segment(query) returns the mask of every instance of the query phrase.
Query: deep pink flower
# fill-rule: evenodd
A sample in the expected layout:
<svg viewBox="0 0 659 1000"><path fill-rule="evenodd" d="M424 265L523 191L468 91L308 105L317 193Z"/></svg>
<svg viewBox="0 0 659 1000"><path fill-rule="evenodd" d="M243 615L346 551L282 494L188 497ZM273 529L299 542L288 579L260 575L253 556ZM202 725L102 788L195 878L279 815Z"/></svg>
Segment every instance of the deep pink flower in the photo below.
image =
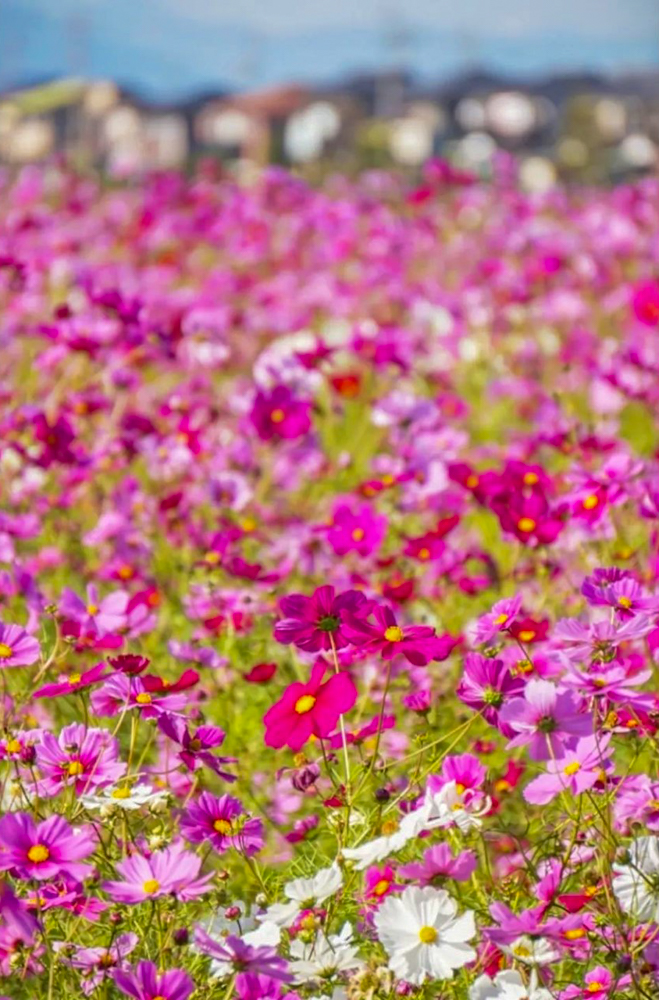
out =
<svg viewBox="0 0 659 1000"><path fill-rule="evenodd" d="M365 558L379 549L384 539L387 529L387 518L374 512L368 503L352 507L343 502L334 508L331 523L326 530L329 543L336 554L341 556L353 551Z"/></svg>
<svg viewBox="0 0 659 1000"><path fill-rule="evenodd" d="M399 626L392 610L387 606L373 602L370 607L370 613L376 621L369 620L360 608L360 616L347 616L344 632L351 643L362 648L364 653L374 655L379 653L385 660L400 654L413 664L419 666L425 665L433 659L443 659L445 655L445 643L435 635L433 627L413 625Z"/></svg>
<svg viewBox="0 0 659 1000"><path fill-rule="evenodd" d="M81 673L74 671L68 674L60 674L57 682L46 684L33 693L34 698L50 698L68 695L79 691L84 690L105 677L106 663L100 662L88 670Z"/></svg>
<svg viewBox="0 0 659 1000"><path fill-rule="evenodd" d="M65 875L81 882L92 870L92 866L80 862L95 851L96 837L91 827L82 827L74 830L62 816L54 815L37 824L28 813L17 812L4 815L0 820L0 870L10 870L17 878L26 879L46 880Z"/></svg>
<svg viewBox="0 0 659 1000"><path fill-rule="evenodd" d="M284 617L275 624L274 637L283 644L293 644L306 651L314 652L331 649L333 640L336 648L343 648L349 642L341 628L346 613L355 614L367 603L364 594L355 590L349 590L336 595L335 588L329 585L318 587L310 597L300 594L291 594L281 599L280 607Z"/></svg>
<svg viewBox="0 0 659 1000"><path fill-rule="evenodd" d="M171 969L159 975L156 965L148 961L140 961L133 970L116 970L113 974L114 983L124 994L137 1000L186 1000L194 990L195 984L191 977L182 969Z"/></svg>
<svg viewBox="0 0 659 1000"><path fill-rule="evenodd" d="M513 677L509 668L502 660L488 658L476 653L470 653L464 658L463 673L456 690L457 697L465 704L482 713L483 717L492 725L500 724L498 720L501 707L510 699L521 694L524 688L524 680L521 676Z"/></svg>
<svg viewBox="0 0 659 1000"><path fill-rule="evenodd" d="M109 717L113 716L124 710L134 709L145 718L156 718L163 712L173 713L184 710L189 701L184 693L169 693L170 689L163 685L156 691L154 685L148 685L143 677L118 673L104 679L102 686L93 692L90 700L92 709L95 715Z"/></svg>
<svg viewBox="0 0 659 1000"><path fill-rule="evenodd" d="M196 926L193 940L199 949L219 963L223 973L229 974L233 971L248 972L266 976L284 982L290 980L286 960L279 956L273 947L249 945L236 936L230 935L220 940L213 939L201 926Z"/></svg>
<svg viewBox="0 0 659 1000"><path fill-rule="evenodd" d="M320 659L313 666L310 679L307 683L297 682L288 687L279 701L269 709L263 719L266 729L265 744L275 748L287 746L298 752L312 734L318 738L328 738L337 724L340 716L352 709L357 697L357 691L349 673L342 671L322 683L328 665Z"/></svg>
<svg viewBox="0 0 659 1000"><path fill-rule="evenodd" d="M637 320L648 327L659 327L659 281L642 281L634 287L632 297L632 310Z"/></svg>
<svg viewBox="0 0 659 1000"><path fill-rule="evenodd" d="M181 843L176 842L163 850L154 852L148 858L142 855L134 854L117 863L117 873L122 876L122 881L108 881L103 884L103 889L117 902L134 904L168 895L173 896L183 901L191 900L211 890L209 883L214 877L214 873L199 877L201 859L195 854L186 850Z"/></svg>
<svg viewBox="0 0 659 1000"><path fill-rule="evenodd" d="M81 970L84 976L81 982L83 993L90 995L107 979L112 977L115 971L126 965L126 958L135 948L139 942L138 934L129 933L118 936L108 947L99 946L82 948L77 949L71 956L67 954L69 946L66 942L55 942L53 946L54 950L58 955L58 961L65 965Z"/></svg>
<svg viewBox="0 0 659 1000"><path fill-rule="evenodd" d="M190 843L201 843L208 840L218 852L222 853L232 848L250 857L260 851L264 844L263 824L261 820L246 813L240 801L232 796L224 795L217 797L208 792L202 792L197 799L189 804L181 819L181 833Z"/></svg>
<svg viewBox="0 0 659 1000"><path fill-rule="evenodd" d="M508 629L519 613L522 602L520 594L512 598L505 598L495 603L490 612L480 617L473 631L473 642L479 645L489 642L502 631Z"/></svg>
<svg viewBox="0 0 659 1000"><path fill-rule="evenodd" d="M259 391L255 397L250 416L258 435L262 440L267 441L277 438L290 440L301 437L308 432L311 426L310 411L311 407L308 401L296 398L287 386L279 385L269 392Z"/></svg>
<svg viewBox="0 0 659 1000"><path fill-rule="evenodd" d="M453 855L450 846L444 842L429 848L424 854L421 862L412 862L401 867L399 873L402 877L417 882L422 886L431 885L440 886L447 880L466 881L471 877L477 866L477 858L475 853L470 850L461 851L457 856Z"/></svg>
<svg viewBox="0 0 659 1000"><path fill-rule="evenodd" d="M235 763L237 758L214 755L211 751L221 746L225 738L225 733L220 727L204 725L190 732L185 719L180 716L163 713L158 718L158 727L170 739L181 747L178 756L188 770L193 771L200 765L206 765L225 781L232 782L236 780L236 775L226 771L223 765Z"/></svg>
<svg viewBox="0 0 659 1000"><path fill-rule="evenodd" d="M58 795L64 788L73 787L77 795L114 783L126 773L126 764L119 760L119 743L107 730L96 728L87 729L83 724L74 723L62 729L58 737L44 731L40 744L36 748L36 762L44 778L38 783L39 793L47 797Z"/></svg>
<svg viewBox="0 0 659 1000"><path fill-rule="evenodd" d="M0 669L4 668L31 665L39 659L40 653L39 642L19 625L0 623Z"/></svg>

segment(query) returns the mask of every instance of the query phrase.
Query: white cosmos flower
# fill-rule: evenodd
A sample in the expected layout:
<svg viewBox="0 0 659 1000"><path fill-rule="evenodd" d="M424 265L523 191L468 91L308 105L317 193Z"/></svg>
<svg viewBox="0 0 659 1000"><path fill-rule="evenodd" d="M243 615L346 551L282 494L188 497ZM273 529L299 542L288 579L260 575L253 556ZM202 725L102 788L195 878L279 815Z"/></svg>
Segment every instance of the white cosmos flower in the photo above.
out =
<svg viewBox="0 0 659 1000"><path fill-rule="evenodd" d="M482 975L474 982L469 991L469 1000L553 1000L548 990L538 986L535 970L531 973L529 984L525 985L519 972L512 970L506 970L499 973L492 979L486 975Z"/></svg>
<svg viewBox="0 0 659 1000"><path fill-rule="evenodd" d="M482 824L481 817L488 812L491 806L491 800L487 796L476 800L474 804L467 805L465 801L464 792L459 790L454 780L446 784L437 792L427 791L422 808L426 810L427 815L425 829L433 829L456 825L463 833L472 828L479 828Z"/></svg>
<svg viewBox="0 0 659 1000"><path fill-rule="evenodd" d="M379 939L389 955L389 967L398 978L420 986L426 979L434 980L451 979L455 970L476 958L476 951L466 943L475 935L474 914L468 910L458 917L456 903L445 890L437 890L431 887L419 888L409 886L399 897L389 896L375 914L374 921Z"/></svg>
<svg viewBox="0 0 659 1000"><path fill-rule="evenodd" d="M359 957L357 948L353 943L351 925L346 922L340 933L328 937L320 930L312 942L303 942L298 938L293 941L290 948L290 968L297 983L302 983L330 978L338 972L347 972L363 967L364 963Z"/></svg>
<svg viewBox="0 0 659 1000"><path fill-rule="evenodd" d="M629 848L629 861L625 864L616 864L612 866L616 876L613 881L614 893L622 909L632 914L642 921L659 921L659 836L642 836L635 839Z"/></svg>
<svg viewBox="0 0 659 1000"><path fill-rule="evenodd" d="M312 878L299 878L285 884L283 891L287 898L286 902L275 904L267 909L259 919L272 922L282 927L288 927L292 925L300 912L305 909L310 909L334 895L341 887L343 883L342 873L335 861L329 868L321 869Z"/></svg>
<svg viewBox="0 0 659 1000"><path fill-rule="evenodd" d="M526 935L522 935L509 944L500 945L501 950L511 955L520 962L529 965L544 965L553 963L560 958L560 952L549 940L540 938L535 939Z"/></svg>
<svg viewBox="0 0 659 1000"><path fill-rule="evenodd" d="M81 796L81 802L86 809L100 809L103 814L107 814L116 809L121 809L130 811L139 809L146 805L152 805L161 803L167 798L167 791L154 791L148 784L139 784L131 787L121 784L115 787L106 788L93 795L85 795Z"/></svg>
<svg viewBox="0 0 659 1000"><path fill-rule="evenodd" d="M354 848L344 848L342 854L347 860L354 861L356 870L363 870L372 864L381 861L400 850L411 840L424 830L427 816L425 810L421 808L406 814L402 819L397 829L392 834L379 837L373 840Z"/></svg>

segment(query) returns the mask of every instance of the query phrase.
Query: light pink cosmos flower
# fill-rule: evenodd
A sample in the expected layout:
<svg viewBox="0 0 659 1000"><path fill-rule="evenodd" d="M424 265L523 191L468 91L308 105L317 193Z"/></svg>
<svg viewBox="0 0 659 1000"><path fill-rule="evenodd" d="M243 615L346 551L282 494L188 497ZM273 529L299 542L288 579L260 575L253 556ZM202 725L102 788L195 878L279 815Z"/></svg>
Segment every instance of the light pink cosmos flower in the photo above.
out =
<svg viewBox="0 0 659 1000"><path fill-rule="evenodd" d="M606 620L588 624L577 619L560 619L554 627L553 638L562 644L565 654L571 659L579 661L586 657L616 648L623 642L636 640L644 637L655 628L652 622L646 615L639 614L623 623L612 623Z"/></svg>
<svg viewBox="0 0 659 1000"><path fill-rule="evenodd" d="M155 718L164 712L177 713L185 709L188 703L188 696L183 692L167 693L166 687L162 691L148 690L141 677L128 675L123 673L117 673L106 678L102 686L92 693L90 701L94 714L100 717L112 717L125 710L135 709L145 718Z"/></svg>
<svg viewBox="0 0 659 1000"><path fill-rule="evenodd" d="M548 762L547 772L534 779L524 790L524 798L532 804L544 805L564 791L576 796L591 788L612 769L607 749L611 738L610 734L589 736L579 740L573 750L568 749L565 754Z"/></svg>
<svg viewBox="0 0 659 1000"><path fill-rule="evenodd" d="M64 617L79 624L84 634L98 636L116 632L122 629L126 622L126 614L128 602L128 594L123 591L117 591L100 600L96 586L90 584L87 588L85 601L69 588L63 589L59 605L59 612Z"/></svg>
<svg viewBox="0 0 659 1000"><path fill-rule="evenodd" d="M508 743L508 747L528 745L529 755L533 760L543 760L561 755L565 746L579 737L590 735L593 727L592 716L588 713L580 712L572 692L560 691L551 681L535 678L527 682L523 697L514 698L502 707L499 719L516 734Z"/></svg>
<svg viewBox="0 0 659 1000"><path fill-rule="evenodd" d="M43 733L41 744L36 747L36 762L44 778L38 784L39 794L48 797L56 796L66 787L74 787L77 796L92 789L104 787L117 781L126 771L126 764L118 760L119 754L119 743L107 730L96 728L87 729L83 724L74 723L62 729L58 737L48 732Z"/></svg>
<svg viewBox="0 0 659 1000"><path fill-rule="evenodd" d="M138 934L129 933L118 936L108 947L101 946L76 949L71 953L71 945L65 942L53 942L53 949L58 955L58 960L64 965L81 970L83 977L81 981L81 987L84 994L89 995L95 991L104 981L112 976L115 970L120 969L126 965L125 959L135 948L139 942Z"/></svg>
<svg viewBox="0 0 659 1000"><path fill-rule="evenodd" d="M37 824L29 813L8 813L0 819L0 870L11 870L16 877L23 879L47 880L60 876L68 876L79 881L84 880L92 870L92 866L80 862L95 850L96 842L94 831L90 827L72 828L63 816L55 815Z"/></svg>
<svg viewBox="0 0 659 1000"><path fill-rule="evenodd" d="M39 642L19 625L0 623L0 669L10 667L26 666L34 663L39 659L40 653Z"/></svg>
<svg viewBox="0 0 659 1000"><path fill-rule="evenodd" d="M123 881L108 881L103 884L103 889L117 902L133 904L169 895L175 896L179 900L188 901L204 894L210 890L209 882L214 878L214 873L199 877L201 860L197 855L186 850L179 841L162 850L155 852L148 857L137 854L128 857L116 864L117 871L122 877Z"/></svg>
<svg viewBox="0 0 659 1000"><path fill-rule="evenodd" d="M472 641L478 645L490 642L503 630L507 629L517 617L521 608L522 600L520 594L514 597L502 599L494 604L490 612L480 617L474 626L471 635Z"/></svg>

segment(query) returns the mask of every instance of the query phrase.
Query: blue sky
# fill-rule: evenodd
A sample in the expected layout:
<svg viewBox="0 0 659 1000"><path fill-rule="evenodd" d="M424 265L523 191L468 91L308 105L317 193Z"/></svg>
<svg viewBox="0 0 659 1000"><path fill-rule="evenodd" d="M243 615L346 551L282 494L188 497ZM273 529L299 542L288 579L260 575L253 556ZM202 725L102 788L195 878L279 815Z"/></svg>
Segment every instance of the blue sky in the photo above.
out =
<svg viewBox="0 0 659 1000"><path fill-rule="evenodd" d="M0 0L0 85L62 72L109 77L138 86L156 97L178 96L208 85L259 86L283 81L326 82L348 72L375 69L393 56L386 39L387 28L403 26L408 37L404 50L409 67L426 79L439 79L475 63L510 75L538 74L559 69L584 69L610 71L659 67L659 3L655 0L357 0L237 0L231 3L220 0Z"/></svg>

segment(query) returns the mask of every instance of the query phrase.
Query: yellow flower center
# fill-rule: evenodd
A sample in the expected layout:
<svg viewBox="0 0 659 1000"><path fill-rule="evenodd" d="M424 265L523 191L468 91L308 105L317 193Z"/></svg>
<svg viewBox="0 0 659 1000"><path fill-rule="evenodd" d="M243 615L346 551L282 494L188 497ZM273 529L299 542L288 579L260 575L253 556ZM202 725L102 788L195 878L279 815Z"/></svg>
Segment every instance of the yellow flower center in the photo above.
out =
<svg viewBox="0 0 659 1000"><path fill-rule="evenodd" d="M39 844L31 846L28 851L27 856L30 861L34 863L39 863L47 861L50 856L49 850L45 845Z"/></svg>
<svg viewBox="0 0 659 1000"><path fill-rule="evenodd" d="M478 486L479 480L478 476L472 474L466 479L466 484L468 488L473 489Z"/></svg>
<svg viewBox="0 0 659 1000"><path fill-rule="evenodd" d="M97 614L100 608L95 604L91 603L86 606L87 615L93 616Z"/></svg>
<svg viewBox="0 0 659 1000"><path fill-rule="evenodd" d="M528 629L526 630L521 630L518 635L518 638L523 642L530 642L535 638L536 634L535 630Z"/></svg>
<svg viewBox="0 0 659 1000"><path fill-rule="evenodd" d="M591 510L597 507L599 503L599 498L596 494L591 494L584 499L582 503L583 507L587 510Z"/></svg>
<svg viewBox="0 0 659 1000"><path fill-rule="evenodd" d="M494 625L501 625L505 624L508 620L509 616L507 614L501 613L494 621Z"/></svg>
<svg viewBox="0 0 659 1000"><path fill-rule="evenodd" d="M160 884L156 879L151 879L143 882L143 891L150 895L155 893L160 889Z"/></svg>
<svg viewBox="0 0 659 1000"><path fill-rule="evenodd" d="M136 702L143 705L150 704L152 700L151 695L147 692L139 692L136 697Z"/></svg>
<svg viewBox="0 0 659 1000"><path fill-rule="evenodd" d="M586 985L586 992L595 993L604 990L605 988L603 983L598 981L593 981Z"/></svg>
<svg viewBox="0 0 659 1000"><path fill-rule="evenodd" d="M404 637L403 630L399 626L396 625L390 626L385 630L384 637L386 641L395 643L403 641Z"/></svg>
<svg viewBox="0 0 659 1000"><path fill-rule="evenodd" d="M131 579L134 574L133 570L131 566L127 564L120 566L118 571L118 575L121 579L126 580Z"/></svg>
<svg viewBox="0 0 659 1000"><path fill-rule="evenodd" d="M569 940L577 940L582 938L586 936L586 930L581 927L576 928L565 930L565 937Z"/></svg>
<svg viewBox="0 0 659 1000"><path fill-rule="evenodd" d="M564 773L569 776L576 774L581 768L581 764L577 761L573 761L564 767Z"/></svg>
<svg viewBox="0 0 659 1000"><path fill-rule="evenodd" d="M124 800L130 798L130 789L125 786L115 789L111 794L111 798L119 800Z"/></svg>
<svg viewBox="0 0 659 1000"><path fill-rule="evenodd" d="M6 749L7 753L12 754L19 753L21 750L21 745L18 739L13 738L8 741L6 745Z"/></svg>
<svg viewBox="0 0 659 1000"><path fill-rule="evenodd" d="M272 423L279 424L283 422L285 418L285 414L284 410L280 408L276 408L271 412L270 416Z"/></svg>
<svg viewBox="0 0 659 1000"><path fill-rule="evenodd" d="M386 879L382 879L377 882L373 888L373 894L379 897L386 893L390 886L390 882Z"/></svg>
<svg viewBox="0 0 659 1000"><path fill-rule="evenodd" d="M0 643L0 659L6 659L12 656L14 650L10 646L4 643Z"/></svg>
<svg viewBox="0 0 659 1000"><path fill-rule="evenodd" d="M418 555L419 559L423 561L428 560L430 556L430 549L424 547L419 550Z"/></svg>
<svg viewBox="0 0 659 1000"><path fill-rule="evenodd" d="M419 939L422 944L433 944L437 939L438 935L437 931L433 926L425 925L419 929Z"/></svg>
<svg viewBox="0 0 659 1000"><path fill-rule="evenodd" d="M68 681L72 685L76 685L80 683L81 679L81 673L73 673L69 675Z"/></svg>
<svg viewBox="0 0 659 1000"><path fill-rule="evenodd" d="M204 557L204 561L209 565L216 565L220 562L221 558L220 554L216 551L211 550L206 553Z"/></svg>
<svg viewBox="0 0 659 1000"><path fill-rule="evenodd" d="M523 517L518 520L517 525L518 529L522 532L528 533L534 530L536 526L536 521L529 517Z"/></svg>
<svg viewBox="0 0 659 1000"><path fill-rule="evenodd" d="M624 608L629 609L632 605L632 601L629 597L623 596L618 599L618 605Z"/></svg>
<svg viewBox="0 0 659 1000"><path fill-rule="evenodd" d="M225 819L218 819L214 821L213 826L214 830L224 835L229 835L232 831L232 826L231 822Z"/></svg>
<svg viewBox="0 0 659 1000"><path fill-rule="evenodd" d="M510 950L518 957L525 958L523 957L528 957L532 954L530 950L525 944L519 944Z"/></svg>
<svg viewBox="0 0 659 1000"><path fill-rule="evenodd" d="M73 760L68 763L67 771L69 776L76 776L82 774L84 770L83 764L78 760Z"/></svg>
<svg viewBox="0 0 659 1000"><path fill-rule="evenodd" d="M365 533L364 529L358 527L353 530L351 536L354 541L360 541L364 539Z"/></svg>
<svg viewBox="0 0 659 1000"><path fill-rule="evenodd" d="M306 714L312 710L316 702L316 698L309 694L307 694L300 697L296 702L294 707L297 714Z"/></svg>
<svg viewBox="0 0 659 1000"><path fill-rule="evenodd" d="M539 477L536 473L532 472L526 472L523 478L524 485L534 485L538 483Z"/></svg>
<svg viewBox="0 0 659 1000"><path fill-rule="evenodd" d="M255 531L258 526L258 522L254 518L250 517L245 517L240 523L241 528L245 532L251 532Z"/></svg>
<svg viewBox="0 0 659 1000"><path fill-rule="evenodd" d="M383 822L381 828L381 832L384 836L388 836L392 834L398 830L398 822L394 819L390 819Z"/></svg>

